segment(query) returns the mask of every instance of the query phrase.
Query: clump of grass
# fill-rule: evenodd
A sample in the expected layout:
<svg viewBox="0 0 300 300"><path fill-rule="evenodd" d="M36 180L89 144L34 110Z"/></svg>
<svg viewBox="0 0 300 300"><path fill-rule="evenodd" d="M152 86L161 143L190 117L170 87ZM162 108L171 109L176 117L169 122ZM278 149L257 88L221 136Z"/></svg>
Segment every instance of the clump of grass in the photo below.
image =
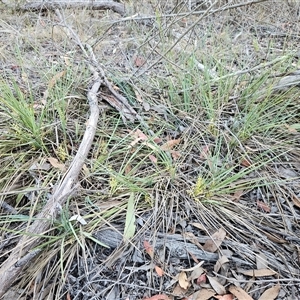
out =
<svg viewBox="0 0 300 300"><path fill-rule="evenodd" d="M44 133L42 129L43 122L43 118L35 114L34 107L34 102L32 96L26 97L15 82L11 87L7 82L2 82L0 86L1 95L0 100L2 108L2 126L6 125L2 133L2 139L8 141L1 144L6 147L10 144L11 149L24 146L29 146L35 149L39 149L47 151L43 139ZM8 122L9 126L6 126Z"/></svg>

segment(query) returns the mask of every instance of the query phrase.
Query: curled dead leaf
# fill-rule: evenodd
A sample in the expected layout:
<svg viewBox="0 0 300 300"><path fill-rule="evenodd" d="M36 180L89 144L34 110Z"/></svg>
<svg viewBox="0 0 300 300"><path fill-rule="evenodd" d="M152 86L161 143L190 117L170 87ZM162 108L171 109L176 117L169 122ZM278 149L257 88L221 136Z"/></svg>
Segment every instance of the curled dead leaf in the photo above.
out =
<svg viewBox="0 0 300 300"><path fill-rule="evenodd" d="M181 139L173 139L175 140L170 140L168 141L160 147L161 149L161 150L165 151L169 151L173 149L174 147L180 143Z"/></svg>
<svg viewBox="0 0 300 300"><path fill-rule="evenodd" d="M154 255L154 251L153 248L148 241L144 240L143 244L146 252L153 260Z"/></svg>
<svg viewBox="0 0 300 300"><path fill-rule="evenodd" d="M61 78L66 74L66 70L62 71L54 75L51 79L48 84L48 88L50 89L53 88L57 81Z"/></svg>
<svg viewBox="0 0 300 300"><path fill-rule="evenodd" d="M181 272L178 277L178 281L180 286L184 289L187 289L189 286L189 281L187 280L187 276L185 272Z"/></svg>
<svg viewBox="0 0 300 300"><path fill-rule="evenodd" d="M226 294L226 290L224 286L218 282L219 281L215 278L217 277L206 276L209 281L210 284L217 294L222 295Z"/></svg>
<svg viewBox="0 0 300 300"><path fill-rule="evenodd" d="M269 206L263 202L261 201L257 201L257 206L266 212L268 212L268 214L271 210Z"/></svg>
<svg viewBox="0 0 300 300"><path fill-rule="evenodd" d="M254 300L251 296L246 293L242 288L234 286L235 285L231 285L229 288L229 292L233 294L238 300Z"/></svg>
<svg viewBox="0 0 300 300"><path fill-rule="evenodd" d="M156 272L158 275L158 276L162 277L164 275L164 271L159 267L155 265L155 267L154 267L156 271Z"/></svg>
<svg viewBox="0 0 300 300"><path fill-rule="evenodd" d="M217 251L226 236L226 231L223 229L221 228L211 236L211 239L207 240L203 246L204 251L213 252Z"/></svg>
<svg viewBox="0 0 300 300"><path fill-rule="evenodd" d="M279 286L278 284L266 290L261 296L258 300L275 300L277 297L280 291L280 284Z"/></svg>
<svg viewBox="0 0 300 300"><path fill-rule="evenodd" d="M229 262L229 260L227 256L225 255L224 255L220 257L216 263L214 267L214 270L217 274L220 269L221 269L222 265L223 265Z"/></svg>
<svg viewBox="0 0 300 300"><path fill-rule="evenodd" d="M47 159L51 165L55 168L62 170L60 171L65 171L65 165L60 163L59 163L57 159L53 157L48 157Z"/></svg>

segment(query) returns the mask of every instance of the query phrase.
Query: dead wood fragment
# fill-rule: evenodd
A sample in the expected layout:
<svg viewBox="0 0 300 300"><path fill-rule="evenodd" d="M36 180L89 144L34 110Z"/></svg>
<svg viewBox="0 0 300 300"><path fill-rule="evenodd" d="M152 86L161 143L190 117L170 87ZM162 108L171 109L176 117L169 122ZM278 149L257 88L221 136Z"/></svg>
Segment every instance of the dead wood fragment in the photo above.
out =
<svg viewBox="0 0 300 300"><path fill-rule="evenodd" d="M110 9L121 15L125 15L125 9L124 4L115 2L116 1L96 1L98 0L88 1L84 0L80 1L66 0L58 1L54 1L50 0L52 1L37 1L28 3L21 8L21 9L26 11L29 10L36 10L47 9L54 10L60 8L60 9L69 8L83 8L95 10L108 9Z"/></svg>

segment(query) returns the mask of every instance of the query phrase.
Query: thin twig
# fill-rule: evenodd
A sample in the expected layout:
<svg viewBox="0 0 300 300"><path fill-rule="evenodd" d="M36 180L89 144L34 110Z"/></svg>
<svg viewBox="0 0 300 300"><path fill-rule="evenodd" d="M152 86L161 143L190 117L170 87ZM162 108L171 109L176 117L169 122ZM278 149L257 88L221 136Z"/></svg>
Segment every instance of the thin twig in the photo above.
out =
<svg viewBox="0 0 300 300"><path fill-rule="evenodd" d="M137 119L141 120L141 118L135 110L131 106L128 102L127 99L116 91L106 76L104 70L98 62L94 54L91 46L87 44L83 44L80 39L78 35L74 31L74 30L67 25L64 20L66 20L62 16L59 10L55 10L55 11L62 23L62 24L68 31L69 36L74 39L78 46L79 46L86 57L90 62L89 66L92 71L95 70L100 73L102 84L107 87L107 88L113 96L114 98L105 97L104 99L112 106L119 111L122 117L125 123L127 119L132 122Z"/></svg>
<svg viewBox="0 0 300 300"><path fill-rule="evenodd" d="M164 56L165 56L182 40L202 19L211 11L214 6L218 1L219 0L217 0L191 25L186 29L172 45L165 51L163 55L162 55L154 62L147 68L138 73L139 77L140 76L149 70L162 60ZM138 71L138 70L133 74L134 76Z"/></svg>
<svg viewBox="0 0 300 300"><path fill-rule="evenodd" d="M245 6L257 4L264 2L271 1L269 0L254 0L256 1L252 1L244 2L232 5L229 5L215 9L210 10L211 15L212 14L217 13L225 11L232 9L239 8ZM152 20L153 20L157 19L157 15L141 16L138 14L134 14L136 15L126 17L118 20L108 21L104 23L108 24L107 23L111 24L115 24L123 22L131 21ZM195 11L179 13L165 14L160 15L161 19L162 18L186 17L188 15L201 15L207 12L207 10L202 10L200 11Z"/></svg>

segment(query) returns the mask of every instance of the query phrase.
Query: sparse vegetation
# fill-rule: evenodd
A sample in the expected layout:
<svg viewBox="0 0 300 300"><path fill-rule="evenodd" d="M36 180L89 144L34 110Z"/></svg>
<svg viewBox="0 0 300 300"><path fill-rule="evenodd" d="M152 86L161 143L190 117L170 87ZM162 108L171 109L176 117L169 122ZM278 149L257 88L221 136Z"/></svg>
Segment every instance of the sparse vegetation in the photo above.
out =
<svg viewBox="0 0 300 300"><path fill-rule="evenodd" d="M98 92L100 116L91 148L82 168L76 185L47 229L41 235L28 232L29 227L52 197L73 161L87 127L90 108L87 96L94 79L90 66L92 62L68 34L65 26L54 11L33 11L11 10L6 2L0 5L0 197L0 262L3 266L22 236L40 237L38 244L29 251L32 256L19 277L12 279L10 291L16 299L159 299L197 299L196 292L210 289L196 277L185 281L189 284L184 288L182 271L192 276L189 270L202 260L206 279L214 291L206 300L222 294L209 279L214 276L227 294L235 295L233 285L239 286L256 300L266 291L266 282L270 283L269 288L280 285L278 299L300 298L299 249L300 183L299 177L300 149L299 145L300 91L296 84L283 91L274 91L278 81L287 74L299 69L299 8L296 3L283 0L244 5L231 9L222 1L200 14L197 5L190 10L171 1L125 1L127 16L120 16L117 12L68 8L60 11L67 25L74 30L82 42L92 46L96 59L116 92L124 96L139 115L132 123L124 114L108 104L118 101L103 82ZM226 255L230 263L224 262L218 270L215 258L203 259L190 252L185 256L172 257L172 252L168 245L162 246L162 241L168 242L167 235L179 249L180 242L193 243L211 254ZM262 277L252 275L252 286L245 290L250 279L241 268L266 270ZM217 246L214 250L206 243L212 239ZM227 235L219 243L216 232ZM257 261L259 256L264 258L263 268ZM239 281L234 281L234 272L238 275Z"/></svg>

